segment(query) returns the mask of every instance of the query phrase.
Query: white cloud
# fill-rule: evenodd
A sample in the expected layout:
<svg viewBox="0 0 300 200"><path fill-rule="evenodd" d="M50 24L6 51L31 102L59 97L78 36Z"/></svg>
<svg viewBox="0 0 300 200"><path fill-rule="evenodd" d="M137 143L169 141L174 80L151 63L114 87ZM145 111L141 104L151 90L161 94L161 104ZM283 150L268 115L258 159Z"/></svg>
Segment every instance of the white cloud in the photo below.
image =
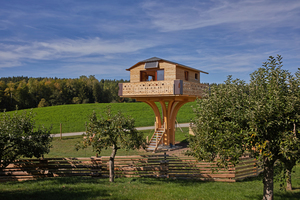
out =
<svg viewBox="0 0 300 200"><path fill-rule="evenodd" d="M0 62L0 68L4 68L5 67L6 68L20 66L22 65L22 63L18 61L2 61L4 62Z"/></svg>
<svg viewBox="0 0 300 200"><path fill-rule="evenodd" d="M159 2L148 2L142 5L146 12L150 17L154 26L165 32L172 31L184 30L201 28L210 26L230 24L238 24L242 27L247 27L247 23L252 23L248 28L252 29L254 25L259 27L271 24L277 25L282 25L283 21L285 26L290 26L299 27L299 23L294 23L299 21L300 1L275 1L267 0L265 1L216 1L186 4L186 2L182 2L182 4L169 6L168 4L164 4L164 1ZM169 2L170 5L173 4Z"/></svg>
<svg viewBox="0 0 300 200"><path fill-rule="evenodd" d="M13 45L0 44L0 66L5 67L5 63L24 60L28 61L33 60L47 60L68 59L72 58L77 59L81 58L83 59L87 56L106 56L107 59L111 55L123 53L129 53L148 48L158 45L158 43L145 40L103 40L99 38L94 38L90 39L76 39L78 40L66 39L43 42L34 42L25 44Z"/></svg>
<svg viewBox="0 0 300 200"><path fill-rule="evenodd" d="M262 54L248 53L221 54L216 54L204 53L200 50L198 50L199 55L188 56L179 55L181 56L174 56L170 59L175 60L179 63L187 65L194 68L205 71L210 73L214 71L220 73L224 73L228 74L232 73L249 72L249 73L253 71L259 67L261 67L262 62L266 61L269 55L274 55L274 52L270 52Z"/></svg>
<svg viewBox="0 0 300 200"><path fill-rule="evenodd" d="M214 74L246 74L253 71L271 55L281 54L285 60L290 60L294 68L298 68L300 39L299 35L300 23L300 1L265 0L188 0L190 1L168 0L160 1L154 0L134 2L112 1L97 1L89 3L77 1L70 4L68 0L56 1L42 1L38 3L25 3L20 0L19 3L6 2L0 9L0 29L4 30L0 40L0 75L11 76L18 74L42 74L36 76L45 76L49 75L63 77L96 74L107 74L102 78L127 75L124 70L139 61L154 56L159 57L193 67ZM17 70L4 67L20 66ZM69 5L64 7L59 5Z"/></svg>

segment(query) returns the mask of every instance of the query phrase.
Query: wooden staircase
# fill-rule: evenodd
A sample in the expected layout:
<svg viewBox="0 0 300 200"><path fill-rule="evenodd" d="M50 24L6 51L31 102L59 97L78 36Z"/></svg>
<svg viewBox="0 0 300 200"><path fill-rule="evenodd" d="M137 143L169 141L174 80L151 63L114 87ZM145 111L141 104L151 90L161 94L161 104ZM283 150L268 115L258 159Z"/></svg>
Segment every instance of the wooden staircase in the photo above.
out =
<svg viewBox="0 0 300 200"><path fill-rule="evenodd" d="M146 149L147 151L151 151L155 152L157 150L158 146L161 142L163 137L164 131L165 131L164 128L158 128L153 135L149 143L147 148Z"/></svg>

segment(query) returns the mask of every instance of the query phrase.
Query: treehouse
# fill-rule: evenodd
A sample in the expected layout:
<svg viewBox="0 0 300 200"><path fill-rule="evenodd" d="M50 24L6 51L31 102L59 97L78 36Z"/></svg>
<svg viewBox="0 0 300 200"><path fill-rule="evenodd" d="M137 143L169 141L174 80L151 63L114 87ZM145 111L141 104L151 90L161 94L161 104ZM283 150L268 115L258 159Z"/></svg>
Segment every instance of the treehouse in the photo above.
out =
<svg viewBox="0 0 300 200"><path fill-rule="evenodd" d="M151 139L147 150L152 151L156 151L159 146L168 146L173 147L175 143L175 124L176 116L179 110L185 103L195 101L196 98L202 98L208 85L200 84L200 73L209 74L206 72L196 69L170 61L155 57L139 62L125 70L130 71L130 83L119 83L119 96L129 98L133 98L139 101L147 103L153 110L155 114L155 132ZM162 109L161 114L155 102L160 104Z"/></svg>

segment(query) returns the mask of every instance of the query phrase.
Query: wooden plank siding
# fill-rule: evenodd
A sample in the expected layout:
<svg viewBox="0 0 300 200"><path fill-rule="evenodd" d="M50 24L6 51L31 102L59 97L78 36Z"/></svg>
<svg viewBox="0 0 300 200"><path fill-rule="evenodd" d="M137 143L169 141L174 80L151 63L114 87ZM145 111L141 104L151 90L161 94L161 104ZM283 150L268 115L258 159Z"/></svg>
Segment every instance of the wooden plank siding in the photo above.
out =
<svg viewBox="0 0 300 200"><path fill-rule="evenodd" d="M191 70L178 66L176 68L176 79L185 80L185 71L188 71L188 81L191 82L200 83L200 72ZM195 74L197 74L198 78L199 79L195 79Z"/></svg>
<svg viewBox="0 0 300 200"><path fill-rule="evenodd" d="M172 81L176 79L176 65L166 62L159 62L159 69L164 69L164 80L167 81ZM140 71L144 71L145 70L144 65L145 67L145 64L141 64L135 67L130 70L130 83L136 83L140 82Z"/></svg>
<svg viewBox="0 0 300 200"><path fill-rule="evenodd" d="M215 163L201 162L192 157L182 156L176 156L164 154L160 154L156 155L116 156L115 161L115 177L158 177L176 179L195 179L207 181L213 181L234 182L249 177L258 175L262 170L257 167L257 163L255 159L247 157L242 158L241 163L236 166L231 166L227 169L219 169ZM101 157L79 158L54 158L36 159L18 160L8 166L4 169L0 171L0 182L18 180L18 181L35 179L39 178L50 177L83 176L105 178L109 176L109 169L108 165L109 159L108 155Z"/></svg>
<svg viewBox="0 0 300 200"><path fill-rule="evenodd" d="M200 83L200 72L178 66L175 66L177 65L166 62L159 62L159 68L157 69L163 69L164 71L164 80L166 81L170 81L178 79L183 80L185 80L185 71L187 71L189 72L188 81L198 83ZM135 83L140 82L140 72L145 70L144 66L146 65L144 64L140 64L130 70L130 81L131 83ZM197 74L198 79L195 79L195 74Z"/></svg>
<svg viewBox="0 0 300 200"><path fill-rule="evenodd" d="M130 74L130 83L136 83L140 82L140 71L146 70L144 68L144 64L142 64L135 67L136 68L131 69Z"/></svg>

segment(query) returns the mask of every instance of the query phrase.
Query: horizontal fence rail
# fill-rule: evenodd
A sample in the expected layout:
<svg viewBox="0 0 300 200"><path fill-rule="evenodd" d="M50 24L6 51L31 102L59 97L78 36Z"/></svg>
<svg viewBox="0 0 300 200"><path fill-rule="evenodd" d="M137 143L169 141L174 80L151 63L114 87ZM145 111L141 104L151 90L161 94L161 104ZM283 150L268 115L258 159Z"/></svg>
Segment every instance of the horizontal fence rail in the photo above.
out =
<svg viewBox="0 0 300 200"><path fill-rule="evenodd" d="M241 162L235 166L230 166L226 169L221 169L217 167L216 163L204 162L198 162L194 157L168 155L166 154L162 154L158 155L154 155L120 156L116 156L115 161L115 177L155 177L179 179L198 179L206 181L211 181L234 182L249 177L256 176L263 170L257 167L257 162L255 159L245 156L241 158ZM53 158L18 160L8 166L4 169L0 170L0 182L18 180L18 181L49 177L83 176L104 178L109 176L109 156L103 156L101 157L79 158Z"/></svg>

